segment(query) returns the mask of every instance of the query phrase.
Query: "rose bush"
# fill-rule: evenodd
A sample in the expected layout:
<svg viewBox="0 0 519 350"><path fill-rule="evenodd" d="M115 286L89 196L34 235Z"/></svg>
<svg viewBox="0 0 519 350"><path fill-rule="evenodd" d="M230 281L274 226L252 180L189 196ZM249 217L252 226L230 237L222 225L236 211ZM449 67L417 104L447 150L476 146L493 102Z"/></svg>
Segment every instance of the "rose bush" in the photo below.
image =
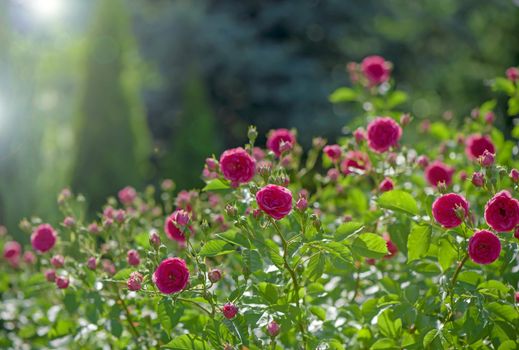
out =
<svg viewBox="0 0 519 350"><path fill-rule="evenodd" d="M333 103L358 102L362 112L346 135L335 144L318 137L306 154L298 144L296 130L280 129L269 132L265 149L256 146L257 129L249 128L249 143L207 159L201 176L208 182L202 190L176 191L172 180L165 180L158 190L150 185L141 193L128 186L108 201L94 218L87 217L84 197L65 189L57 199L63 214L63 223L50 225L38 217L21 221L20 228L28 234L24 247L2 231L3 262L0 277L2 327L0 341L1 348L31 348L198 349L516 349L519 324L518 294L519 272L518 254L519 210L516 146L492 125L500 118L496 100L486 101L462 120L415 121L398 109L407 97L395 88L391 76L392 65L381 57L373 56L347 66L356 86L339 88L329 97ZM494 91L508 94L508 114L519 114L519 92L516 69L493 81Z"/></svg>

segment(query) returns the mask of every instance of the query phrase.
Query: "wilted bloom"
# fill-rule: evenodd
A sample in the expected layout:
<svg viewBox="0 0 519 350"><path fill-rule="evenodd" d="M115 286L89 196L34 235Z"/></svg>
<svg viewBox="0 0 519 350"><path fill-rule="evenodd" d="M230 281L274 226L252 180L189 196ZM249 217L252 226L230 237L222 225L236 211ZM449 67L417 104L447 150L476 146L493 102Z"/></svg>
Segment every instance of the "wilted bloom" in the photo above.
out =
<svg viewBox="0 0 519 350"><path fill-rule="evenodd" d="M87 268L93 271L96 270L97 266L97 261L95 257L90 257L87 261Z"/></svg>
<svg viewBox="0 0 519 350"><path fill-rule="evenodd" d="M480 230L475 233L469 240L468 251L470 257L475 263L482 264L489 264L495 261L499 257L501 250L501 244L497 236L491 232L487 230Z"/></svg>
<svg viewBox="0 0 519 350"><path fill-rule="evenodd" d="M48 282L55 282L56 278L56 274L55 270L51 269L48 269L44 272L45 278Z"/></svg>
<svg viewBox="0 0 519 350"><path fill-rule="evenodd" d="M129 265L134 266L138 266L140 263L140 258L139 253L134 249L132 249L127 252L127 261Z"/></svg>
<svg viewBox="0 0 519 350"><path fill-rule="evenodd" d="M35 263L36 261L36 257L33 252L29 251L25 251L23 255L23 261L26 263L31 265Z"/></svg>
<svg viewBox="0 0 519 350"><path fill-rule="evenodd" d="M137 291L141 289L142 287L143 276L138 272L134 271L130 275L127 281L127 286L130 291Z"/></svg>
<svg viewBox="0 0 519 350"><path fill-rule="evenodd" d="M280 186L269 184L259 190L256 194L256 200L258 205L260 209L273 218L279 220L289 214L292 208L292 193L287 188Z"/></svg>
<svg viewBox="0 0 519 350"><path fill-rule="evenodd" d="M463 196L453 193L449 193L441 196L434 201L432 205L432 213L436 221L445 228L453 228L459 226L468 215L469 209L469 204ZM462 215L459 215L460 211Z"/></svg>
<svg viewBox="0 0 519 350"><path fill-rule="evenodd" d="M221 270L217 269L212 269L212 270L208 272L208 278L212 283L216 283L217 282L221 279L222 275Z"/></svg>
<svg viewBox="0 0 519 350"><path fill-rule="evenodd" d="M472 184L477 187L481 187L483 186L485 182L485 178L483 174L480 172L475 172L472 177Z"/></svg>
<svg viewBox="0 0 519 350"><path fill-rule="evenodd" d="M323 151L333 162L337 162L339 161L341 157L342 151L340 146L336 144L332 145L328 145L324 147Z"/></svg>
<svg viewBox="0 0 519 350"><path fill-rule="evenodd" d="M222 308L222 312L225 318L229 319L233 319L236 315L238 313L238 309L234 304L230 303L226 303Z"/></svg>
<svg viewBox="0 0 519 350"><path fill-rule="evenodd" d="M161 293L170 294L182 291L186 286L189 279L189 271L184 260L179 258L167 258L161 262L154 273L152 279Z"/></svg>
<svg viewBox="0 0 519 350"><path fill-rule="evenodd" d="M514 183L515 183L519 182L519 171L517 169L513 168L510 172L509 176Z"/></svg>
<svg viewBox="0 0 519 350"><path fill-rule="evenodd" d="M482 166L485 167L491 167L494 163L495 158L493 154L486 150L485 150L483 154L479 159Z"/></svg>
<svg viewBox="0 0 519 350"><path fill-rule="evenodd" d="M364 58L360 65L363 74L369 82L370 86L378 85L385 82L389 80L391 68L391 64L389 62L385 61L383 57L375 55Z"/></svg>
<svg viewBox="0 0 519 350"><path fill-rule="evenodd" d="M363 172L370 170L371 166L370 160L367 154L363 152L359 151L350 151L345 154L344 160L341 163L340 167L343 174L346 175L357 172L355 170L359 170Z"/></svg>
<svg viewBox="0 0 519 350"><path fill-rule="evenodd" d="M129 186L127 186L119 191L118 194L119 199L122 204L127 205L127 206L132 204L135 200L137 196L137 192L136 191L133 187Z"/></svg>
<svg viewBox="0 0 519 350"><path fill-rule="evenodd" d="M267 330L268 334L272 337L276 337L279 334L280 330L280 326L277 322L273 320L267 324Z"/></svg>
<svg viewBox="0 0 519 350"><path fill-rule="evenodd" d="M452 182L452 177L455 170L447 165L439 161L435 161L428 165L425 170L425 176L429 184L434 187L437 187L439 183L443 183L448 187Z"/></svg>
<svg viewBox="0 0 519 350"><path fill-rule="evenodd" d="M295 144L296 140L295 136L290 130L281 128L281 129L272 130L269 134L267 141L267 148L274 152L276 156L280 157L281 153L280 147L282 143L289 145L291 149ZM283 146L286 147L288 146Z"/></svg>
<svg viewBox="0 0 519 350"><path fill-rule="evenodd" d="M507 78L508 79L513 82L517 82L515 81L519 80L519 68L515 67L511 67L506 70L506 74Z"/></svg>
<svg viewBox="0 0 519 350"><path fill-rule="evenodd" d="M59 255L55 255L50 259L50 263L56 268L60 268L64 266L64 264L65 260L63 256L58 254Z"/></svg>
<svg viewBox="0 0 519 350"><path fill-rule="evenodd" d="M56 277L56 281L55 279L56 284L59 289L64 289L68 288L69 284L69 279L66 277L64 276L63 276Z"/></svg>
<svg viewBox="0 0 519 350"><path fill-rule="evenodd" d="M466 143L465 152L468 158L472 160L476 160L483 155L485 151L491 152L490 153L495 155L495 149L494 145L489 137L485 135L479 135L475 134L470 136L466 139Z"/></svg>
<svg viewBox="0 0 519 350"><path fill-rule="evenodd" d="M384 192L390 191L393 190L394 186L394 184L391 178L387 177L380 183L379 187L379 191Z"/></svg>
<svg viewBox="0 0 519 350"><path fill-rule="evenodd" d="M484 215L487 223L491 228L498 232L507 232L513 230L519 223L519 201L512 197L508 191L504 190L498 193L487 202Z"/></svg>
<svg viewBox="0 0 519 350"><path fill-rule="evenodd" d="M32 247L37 251L43 253L49 251L55 245L57 238L57 234L51 225L47 224L40 224L36 229L31 235L31 239Z"/></svg>
<svg viewBox="0 0 519 350"><path fill-rule="evenodd" d="M391 147L396 146L402 135L402 130L396 121L389 117L378 117L368 124L367 131L368 144L371 149L376 152L381 153L385 152Z"/></svg>
<svg viewBox="0 0 519 350"><path fill-rule="evenodd" d="M235 186L240 184L249 182L254 177L256 164L255 160L245 149L238 147L239 148L230 149L223 152L220 158L220 169L224 177L228 180Z"/></svg>

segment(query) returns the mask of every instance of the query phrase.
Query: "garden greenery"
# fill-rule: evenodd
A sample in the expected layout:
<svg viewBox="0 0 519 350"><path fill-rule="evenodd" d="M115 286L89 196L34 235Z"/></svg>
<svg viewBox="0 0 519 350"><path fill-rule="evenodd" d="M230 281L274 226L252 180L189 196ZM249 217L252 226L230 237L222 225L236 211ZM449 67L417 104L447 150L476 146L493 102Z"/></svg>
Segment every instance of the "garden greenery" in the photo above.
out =
<svg viewBox="0 0 519 350"><path fill-rule="evenodd" d="M30 235L31 246L23 248L2 230L3 260L0 272L2 334L0 347L13 348L135 349L517 349L519 345L518 271L519 203L516 199L519 177L512 155L518 149L492 126L498 106L496 100L485 101L459 124L446 113L444 121L418 123L397 108L406 98L406 94L394 89L390 63L377 55L347 66L354 87L340 87L329 98L334 103L357 102L364 112L336 145L317 137L306 155L298 144L296 130L280 129L270 131L265 149L256 146L257 132L253 126L248 131L249 144L207 159L202 175L207 184L202 190L176 191L174 182L165 179L159 190L149 186L142 194L128 186L109 199L93 222L87 218L85 198L65 188L57 200L64 217L62 224L53 226L38 218L22 221L20 227ZM508 115L519 115L519 70L510 67L506 76L493 80L494 91L508 95ZM414 144L405 144L406 134L414 137ZM176 163L175 167L194 166Z"/></svg>

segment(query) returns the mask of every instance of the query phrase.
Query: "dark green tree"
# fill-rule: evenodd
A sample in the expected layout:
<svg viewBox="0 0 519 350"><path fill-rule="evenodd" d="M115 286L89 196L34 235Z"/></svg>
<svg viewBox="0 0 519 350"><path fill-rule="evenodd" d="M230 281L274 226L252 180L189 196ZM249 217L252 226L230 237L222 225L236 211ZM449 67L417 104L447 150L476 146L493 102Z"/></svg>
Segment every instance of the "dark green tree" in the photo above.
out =
<svg viewBox="0 0 519 350"><path fill-rule="evenodd" d="M148 168L149 133L137 89L138 79L133 75L135 70L129 69L135 58L134 46L125 8L120 0L98 1L96 14L86 50L86 59L83 84L80 94L76 130L77 154L72 176L72 186L74 190L84 193L89 200L91 205L96 207L102 203L107 195L113 194L121 187L127 185L140 185Z"/></svg>

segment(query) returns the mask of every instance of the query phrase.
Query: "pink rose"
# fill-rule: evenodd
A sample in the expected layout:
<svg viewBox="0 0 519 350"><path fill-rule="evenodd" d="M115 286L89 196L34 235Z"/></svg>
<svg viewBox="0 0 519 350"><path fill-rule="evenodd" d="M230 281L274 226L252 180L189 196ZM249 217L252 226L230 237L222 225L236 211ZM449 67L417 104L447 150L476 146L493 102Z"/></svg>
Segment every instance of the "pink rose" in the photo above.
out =
<svg viewBox="0 0 519 350"><path fill-rule="evenodd" d="M208 272L208 279L209 279L211 283L215 283L219 281L221 279L222 275L222 274L221 270L217 269L212 269L212 270Z"/></svg>
<svg viewBox="0 0 519 350"><path fill-rule="evenodd" d="M485 178L483 174L480 172L475 172L472 177L472 181L473 185L477 187L481 187L483 186L485 182Z"/></svg>
<svg viewBox="0 0 519 350"><path fill-rule="evenodd" d="M506 75L509 80L513 82L519 80L519 68L515 67L511 67L506 70Z"/></svg>
<svg viewBox="0 0 519 350"><path fill-rule="evenodd" d="M126 205L130 205L133 203L137 196L137 192L136 191L133 187L129 186L127 186L119 191L118 194L119 199L122 204Z"/></svg>
<svg viewBox="0 0 519 350"><path fill-rule="evenodd" d="M168 258L162 261L154 273L152 279L159 291L165 294L177 293L185 289L189 279L189 271L184 260L179 258Z"/></svg>
<svg viewBox="0 0 519 350"><path fill-rule="evenodd" d="M69 216L64 218L63 223L64 226L69 228L75 225L75 219L72 217Z"/></svg>
<svg viewBox="0 0 519 350"><path fill-rule="evenodd" d="M132 272L129 277L127 281L127 286L130 291L137 291L141 289L142 288L143 276L138 272Z"/></svg>
<svg viewBox="0 0 519 350"><path fill-rule="evenodd" d="M14 241L10 241L6 243L5 242L3 255L6 260L9 260L14 261L19 259L21 254L21 250L22 250L21 246L18 242Z"/></svg>
<svg viewBox="0 0 519 350"><path fill-rule="evenodd" d="M416 160L416 162L420 167L425 168L429 165L429 159L424 155L420 155Z"/></svg>
<svg viewBox="0 0 519 350"><path fill-rule="evenodd" d="M256 194L256 200L258 205L261 210L273 218L277 220L281 219L290 213L292 208L292 193L286 188L281 186L269 184L259 190Z"/></svg>
<svg viewBox="0 0 519 350"><path fill-rule="evenodd" d="M363 74L368 80L370 85L373 86L378 85L389 80L391 68L391 64L389 62L385 61L383 57L374 55L372 56L365 57L361 63L361 70Z"/></svg>
<svg viewBox="0 0 519 350"><path fill-rule="evenodd" d="M488 201L485 207L485 211L484 216L487 223L490 227L498 232L507 232L513 230L519 223L519 201L513 198L509 192L504 190L495 195L495 196Z"/></svg>
<svg viewBox="0 0 519 350"><path fill-rule="evenodd" d="M340 171L335 168L330 168L327 173L327 178L332 182L336 182L338 179L340 175Z"/></svg>
<svg viewBox="0 0 519 350"><path fill-rule="evenodd" d="M272 337L276 337L279 334L280 330L280 325L274 320L267 324L267 330L268 334Z"/></svg>
<svg viewBox="0 0 519 350"><path fill-rule="evenodd" d="M230 149L223 152L220 158L220 169L226 179L231 181L234 185L238 185L241 183L247 183L254 177L256 162L254 158L247 153L243 148L239 147L239 148Z"/></svg>
<svg viewBox="0 0 519 350"><path fill-rule="evenodd" d="M387 254L383 257L387 259L394 257L398 252L398 249L396 245L392 242L390 237L388 233L384 233L383 235L383 239L386 241L386 245L388 250L388 254Z"/></svg>
<svg viewBox="0 0 519 350"><path fill-rule="evenodd" d="M370 170L371 166L370 160L367 154L360 151L350 151L346 153L345 158L340 165L341 171L345 176L352 173L357 173L357 170L362 172L362 173L366 172Z"/></svg>
<svg viewBox="0 0 519 350"><path fill-rule="evenodd" d="M355 138L357 144L359 144L363 142L366 138L366 133L364 129L359 127L353 133L354 138Z"/></svg>
<svg viewBox="0 0 519 350"><path fill-rule="evenodd" d="M488 136L484 135L470 135L466 140L466 144L465 151L468 158L472 160L477 160L481 156L482 156L486 150L492 154L495 154L495 148L491 140Z"/></svg>
<svg viewBox="0 0 519 350"><path fill-rule="evenodd" d="M495 261L499 257L501 250L501 244L497 236L491 232L487 230L480 230L475 233L469 240L468 251L470 257L475 263L482 264L489 264Z"/></svg>
<svg viewBox="0 0 519 350"><path fill-rule="evenodd" d="M35 263L36 261L36 257L32 251L26 251L23 255L23 261L26 263L31 265Z"/></svg>
<svg viewBox="0 0 519 350"><path fill-rule="evenodd" d="M56 278L55 282L58 288L60 289L64 289L68 288L70 282L68 278L63 276L60 276Z"/></svg>
<svg viewBox="0 0 519 350"><path fill-rule="evenodd" d="M129 265L134 266L138 266L140 263L140 258L139 253L134 249L132 249L127 252L127 261Z"/></svg>
<svg viewBox="0 0 519 350"><path fill-rule="evenodd" d="M281 151L280 147L282 143L289 144L291 148L295 145L296 141L295 135L290 131L286 129L281 128L281 129L272 130L269 134L267 141L267 148L274 152L276 156L280 156L282 152Z"/></svg>
<svg viewBox="0 0 519 350"><path fill-rule="evenodd" d="M229 319L233 319L236 315L238 312L238 307L231 303L226 303L222 308L222 312L225 318Z"/></svg>
<svg viewBox="0 0 519 350"><path fill-rule="evenodd" d="M152 230L149 235L149 241L150 245L156 249L161 245L161 240L159 235L157 231L153 230Z"/></svg>
<svg viewBox="0 0 519 350"><path fill-rule="evenodd" d="M96 270L97 266L97 262L95 257L90 257L87 261L87 268L93 271Z"/></svg>
<svg viewBox="0 0 519 350"><path fill-rule="evenodd" d="M183 243L186 239L184 231L183 231L188 223L189 219L188 213L184 210L180 209L177 209L166 219L164 228L165 232L170 239Z"/></svg>
<svg viewBox="0 0 519 350"><path fill-rule="evenodd" d="M59 255L55 255L51 258L50 263L56 268L60 268L64 266L65 258L61 255L57 254Z"/></svg>
<svg viewBox="0 0 519 350"><path fill-rule="evenodd" d="M453 193L449 193L444 195L443 195L435 200L432 205L432 213L436 221L445 228L453 228L458 226L462 223L462 219L468 217L469 204L463 196Z"/></svg>
<svg viewBox="0 0 519 350"><path fill-rule="evenodd" d="M378 153L382 153L387 151L391 146L396 146L402 135L402 130L396 121L389 117L378 117L368 124L367 131L368 146L374 151Z"/></svg>
<svg viewBox="0 0 519 350"><path fill-rule="evenodd" d="M56 242L57 238L57 234L51 225L47 224L40 224L36 229L31 235L31 239L32 247L37 251L43 253L48 251L53 248Z"/></svg>
<svg viewBox="0 0 519 350"><path fill-rule="evenodd" d="M332 145L329 145L325 146L323 150L326 155L334 162L338 162L339 161L341 157L342 151L340 146L336 144Z"/></svg>
<svg viewBox="0 0 519 350"><path fill-rule="evenodd" d="M510 179L515 183L519 182L519 171L517 169L513 168L510 172L509 175Z"/></svg>
<svg viewBox="0 0 519 350"><path fill-rule="evenodd" d="M393 190L394 186L394 184L391 178L387 177L380 183L379 187L379 191L381 192L385 192Z"/></svg>
<svg viewBox="0 0 519 350"><path fill-rule="evenodd" d="M45 277L48 282L55 282L56 278L56 274L55 270L51 269L49 269L44 272Z"/></svg>
<svg viewBox="0 0 519 350"><path fill-rule="evenodd" d="M428 165L425 170L425 175L426 179L431 186L436 187L441 183L445 183L446 186L449 186L452 182L452 177L455 171L454 169L443 163L439 161L435 161Z"/></svg>

